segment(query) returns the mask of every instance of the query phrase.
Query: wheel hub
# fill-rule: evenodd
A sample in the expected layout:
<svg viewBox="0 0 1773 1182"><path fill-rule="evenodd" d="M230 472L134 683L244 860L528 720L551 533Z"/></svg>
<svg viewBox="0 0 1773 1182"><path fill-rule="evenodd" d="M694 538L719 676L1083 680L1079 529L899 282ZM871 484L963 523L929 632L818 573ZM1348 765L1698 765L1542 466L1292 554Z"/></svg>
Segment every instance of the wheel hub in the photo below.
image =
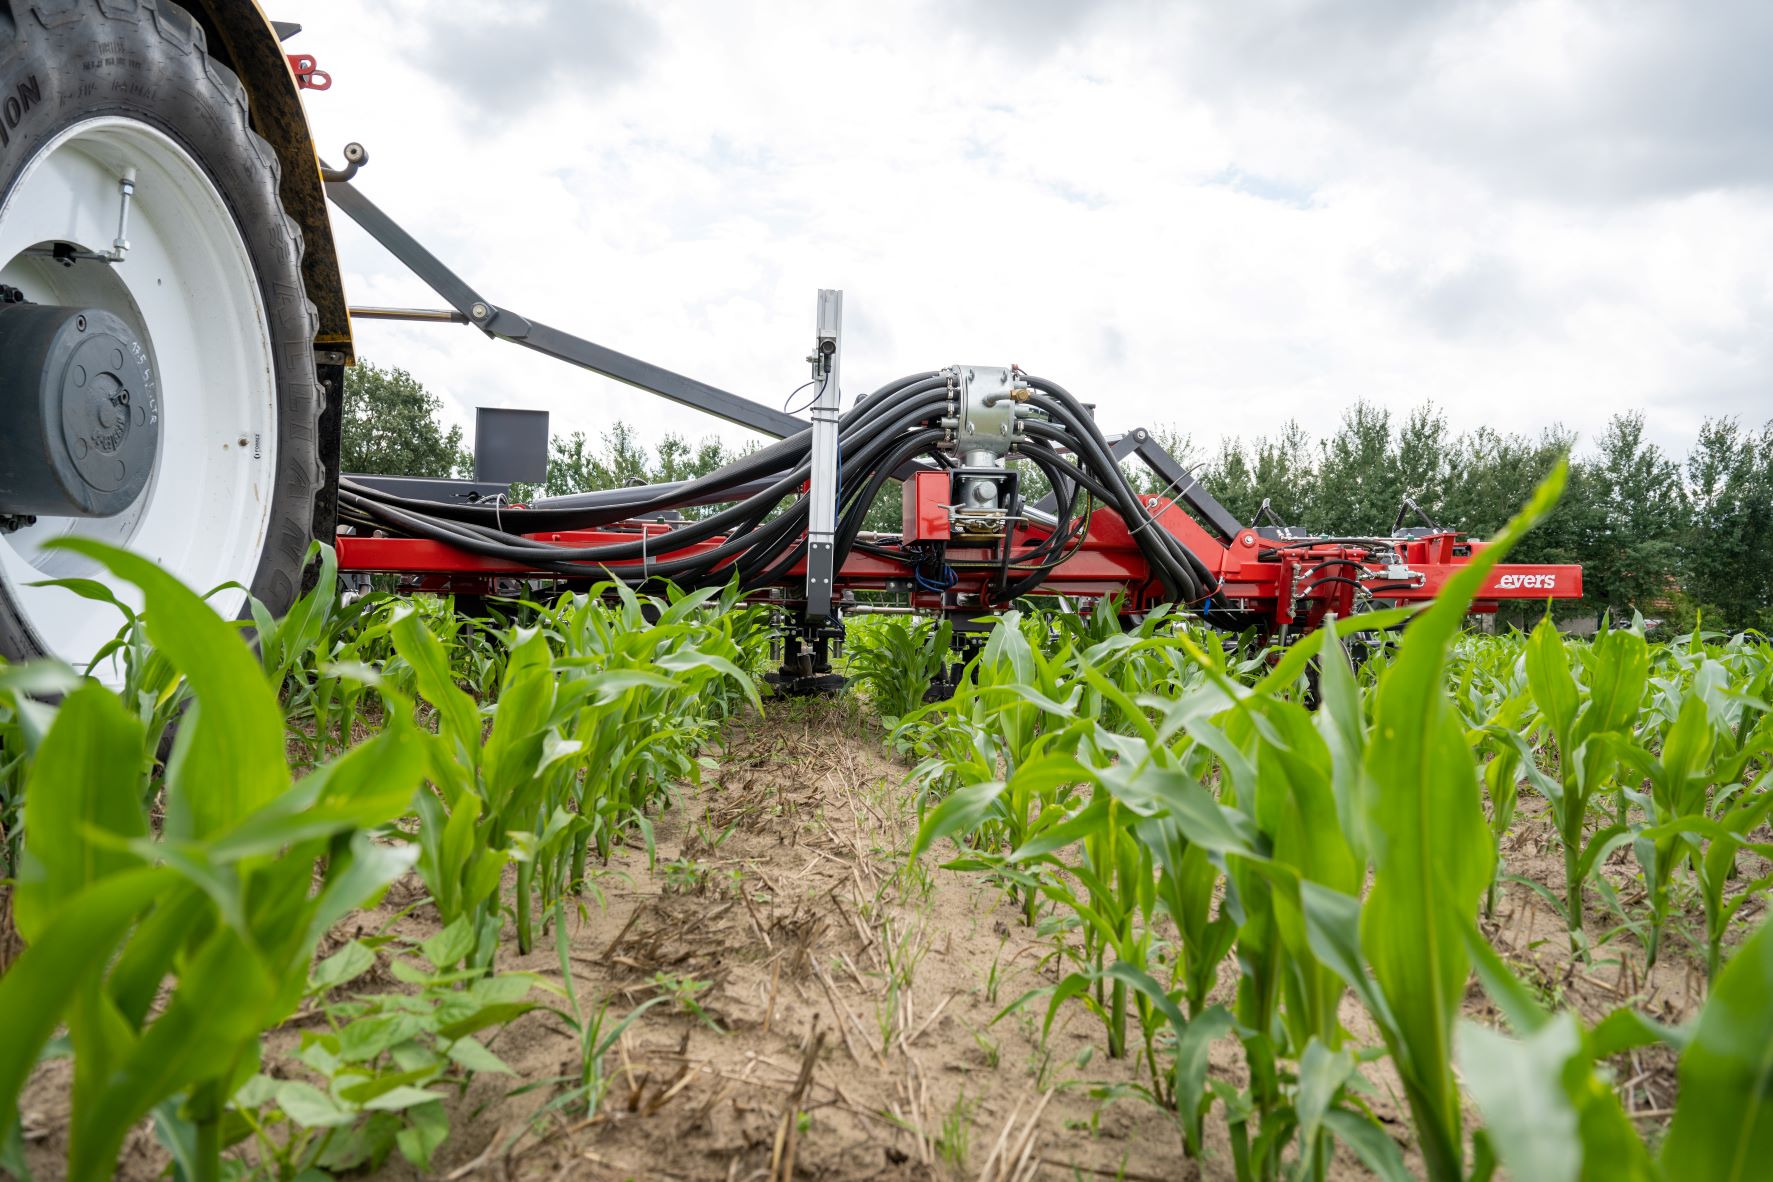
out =
<svg viewBox="0 0 1773 1182"><path fill-rule="evenodd" d="M140 495L152 475L160 426L158 389L145 349L121 319L101 309L13 302L0 304L0 411L9 427L0 437L0 515L18 518L33 516L107 517L122 513Z"/></svg>

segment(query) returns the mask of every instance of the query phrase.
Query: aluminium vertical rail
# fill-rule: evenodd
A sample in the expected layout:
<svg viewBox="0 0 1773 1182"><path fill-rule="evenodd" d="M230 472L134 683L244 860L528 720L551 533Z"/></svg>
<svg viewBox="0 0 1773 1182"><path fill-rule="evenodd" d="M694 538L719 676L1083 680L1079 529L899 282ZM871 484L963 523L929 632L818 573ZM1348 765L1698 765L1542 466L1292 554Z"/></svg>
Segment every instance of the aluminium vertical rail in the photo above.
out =
<svg viewBox="0 0 1773 1182"><path fill-rule="evenodd" d="M839 416L841 399L840 378L840 342L842 311L842 291L821 288L817 303L817 337L811 358L813 381L818 384L812 408L811 473L809 492L805 621L810 624L822 623L831 616L833 594L834 550L839 490L840 463Z"/></svg>

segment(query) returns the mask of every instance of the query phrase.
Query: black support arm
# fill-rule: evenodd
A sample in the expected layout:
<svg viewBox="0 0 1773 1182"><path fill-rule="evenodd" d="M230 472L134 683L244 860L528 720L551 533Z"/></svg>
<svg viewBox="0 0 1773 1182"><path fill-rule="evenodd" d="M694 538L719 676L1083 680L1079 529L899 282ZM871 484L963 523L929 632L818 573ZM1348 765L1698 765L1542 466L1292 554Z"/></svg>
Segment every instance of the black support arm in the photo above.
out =
<svg viewBox="0 0 1773 1182"><path fill-rule="evenodd" d="M327 180L327 197L468 321L496 338L508 340L774 438L784 438L806 429L805 421L754 401L525 318L485 299L347 180Z"/></svg>

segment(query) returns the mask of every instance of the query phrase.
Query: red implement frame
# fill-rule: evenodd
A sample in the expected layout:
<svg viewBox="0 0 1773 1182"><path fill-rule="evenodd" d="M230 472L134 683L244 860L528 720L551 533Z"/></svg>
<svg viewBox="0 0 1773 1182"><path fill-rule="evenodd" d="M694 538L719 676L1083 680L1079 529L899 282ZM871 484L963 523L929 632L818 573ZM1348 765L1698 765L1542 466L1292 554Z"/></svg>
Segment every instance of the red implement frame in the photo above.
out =
<svg viewBox="0 0 1773 1182"><path fill-rule="evenodd" d="M1266 632L1311 630L1331 611L1345 618L1361 599L1397 604L1431 600L1481 545L1445 530L1389 539L1280 540L1247 527L1223 542L1168 498L1146 498L1157 527L1167 529L1204 562L1220 582L1210 599L1193 606L1211 619L1215 609L1260 620ZM997 538L973 542L958 534L949 537L946 474L931 473L932 479L908 481L904 487L904 541L941 544L954 581L941 592L920 587L913 575L916 555L900 560L874 552L852 551L836 574L839 590L896 592L913 608L933 612L997 608L1005 571ZM561 573L474 555L430 540L341 535L336 541L341 570L409 575L406 590L491 595L499 578L563 579ZM1097 509L1087 534L1041 584L1039 593L1089 598L1123 595L1125 611L1144 611L1162 600L1162 593L1123 518L1111 510ZM1492 613L1502 601L1580 598L1583 584L1579 565L1500 565L1489 574L1472 610ZM674 549L669 523L635 521L601 529L530 534L530 538L574 548L632 542L643 533L656 548L647 561L696 554L720 545L721 537ZM804 592L804 565L795 565L775 588L772 602L795 604ZM1052 533L1041 525L1019 524L1011 531L1011 553L1026 552ZM637 560L608 564L609 572L635 573L643 564ZM1379 543L1398 560L1381 564L1370 557ZM605 568L587 566L583 579L606 579ZM1012 583L1020 572L1014 564L1007 569Z"/></svg>

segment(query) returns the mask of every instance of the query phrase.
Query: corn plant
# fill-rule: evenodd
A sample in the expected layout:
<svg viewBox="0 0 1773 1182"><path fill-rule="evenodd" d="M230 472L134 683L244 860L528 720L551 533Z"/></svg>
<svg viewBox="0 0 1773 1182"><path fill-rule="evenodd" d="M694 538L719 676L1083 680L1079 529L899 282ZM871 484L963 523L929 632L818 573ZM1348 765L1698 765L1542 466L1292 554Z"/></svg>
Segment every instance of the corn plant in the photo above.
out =
<svg viewBox="0 0 1773 1182"><path fill-rule="evenodd" d="M1690 1032L1664 1029L1627 1010L1616 1011L1589 1030L1572 1013L1547 1014L1473 932L1466 936L1485 985L1516 1031L1516 1040L1469 1022L1460 1027L1459 1066L1487 1124L1480 1136L1481 1151L1501 1161L1514 1177L1561 1182L1578 1179L1647 1180L1697 1178L1733 1182L1764 1176L1773 1144L1773 1107L1765 1100L1773 1079L1773 1011L1765 1002L1773 990L1773 928L1762 927L1724 968ZM1612 1054L1659 1040L1679 1045L1679 1090L1672 1123L1654 1158L1595 1064Z"/></svg>
<svg viewBox="0 0 1773 1182"><path fill-rule="evenodd" d="M1449 649L1471 599L1495 562L1556 502L1566 476L1561 464L1538 490L1524 511L1452 578L1432 606L1406 630L1398 655L1384 672L1375 691L1374 724L1363 766L1369 787L1364 814L1374 875L1365 900L1309 882L1303 889L1304 920L1314 951L1349 982L1379 1029L1400 1075L1430 1179L1454 1180L1466 1177L1459 1089L1453 1071L1451 1046L1454 1022L1471 967L1462 934L1494 874L1496 852L1482 809L1479 780L1460 717L1444 686Z"/></svg>
<svg viewBox="0 0 1773 1182"><path fill-rule="evenodd" d="M702 769L697 753L722 721L743 703L762 709L754 680L745 671L757 640L753 613L732 614L732 589L707 588L675 597L668 604L645 602L622 584L607 584L561 605L554 622L567 652L560 660L563 699L573 705L570 734L581 744L584 776L574 789L578 814L597 821L573 840L569 882L584 881L588 845L607 858L613 839L632 823L646 829L644 809L681 780L697 780ZM721 597L714 609L708 606L718 591Z"/></svg>
<svg viewBox="0 0 1773 1182"><path fill-rule="evenodd" d="M425 1172L450 1131L444 1100L464 1093L473 1076L515 1074L475 1036L478 1032L510 1021L536 1007L528 999L535 987L553 988L531 974L503 974L491 977L439 967L459 962L473 933L463 921L410 949L404 949L386 960L395 977L409 987L399 992L344 992L382 958L371 944L352 939L313 969L306 994L308 1006L324 1021L324 1029L303 1031L300 1043L276 1074L256 1073L231 1098L231 1133L254 1148L257 1167L245 1175L287 1182L317 1174L380 1168L395 1149L416 1168Z"/></svg>
<svg viewBox="0 0 1773 1182"><path fill-rule="evenodd" d="M1288 1139L1302 1129L1296 1161L1313 1177L1327 1167L1330 1140L1345 1139L1386 1169L1395 1164L1371 1120L1347 1102L1354 1061L1341 1053L1336 1005L1344 986L1309 946L1299 896L1301 883L1314 877L1344 892L1358 887L1361 863L1336 824L1339 786L1331 747L1295 696L1320 641L1302 647L1251 688L1255 665L1232 666L1223 647L1198 645L1186 633L1107 636L1074 655L1070 643L1089 632L1064 626L1051 660L1036 660L1023 630L1004 621L998 658L1012 675L1021 651L1041 685L1011 691L984 651L964 681L949 723L925 732L962 753L932 759L958 787L924 816L916 849L944 836L963 837L973 848L949 866L990 870L1029 900L1041 897L1067 918L1055 932L1081 931L1081 949L1060 951L1079 965L1053 988L1023 996L1011 1008L1048 993L1046 1029L1064 1004L1077 999L1103 1022L1111 1057L1132 1051L1128 1019L1136 1017L1150 1084L1136 1091L1175 1113L1187 1153L1201 1152L1201 1119L1214 1094L1205 1081L1204 1043L1232 1026L1232 1015L1204 1001L1235 938L1244 970L1235 1019L1252 1067L1252 1090L1227 1102L1260 1128L1254 1139L1234 1131L1240 1177L1273 1177ZM1012 694L1038 714L993 735L987 712L972 713L984 693ZM1157 961L1159 911L1173 916L1182 936L1169 967ZM1309 1057L1312 1085L1301 1089L1280 1062ZM1003 753L1003 736L1034 735L1014 759ZM1176 1050L1162 1066L1158 1042L1166 1034ZM1224 876L1226 901L1213 915L1214 892Z"/></svg>
<svg viewBox="0 0 1773 1182"><path fill-rule="evenodd" d="M268 679L281 692L287 719L292 723L308 722L312 728L312 735L292 726L292 735L304 743L310 760L322 758L331 750L344 750L352 743L352 729L366 694L378 680L377 670L389 653L385 615L391 599L384 595L369 595L348 606L341 604L337 586L337 559L332 548L316 542L308 553L315 584L297 600L285 617L276 621L258 602L249 600L254 624L254 638Z"/></svg>
<svg viewBox="0 0 1773 1182"><path fill-rule="evenodd" d="M450 646L417 609L396 608L389 626L392 643L419 694L436 715L436 734L429 737L431 790L420 794L419 868L444 923L467 919L476 935L466 954L476 967L490 968L504 915L500 890L506 866L516 865L514 915L519 953L533 947L535 918L550 913L561 893L585 882L590 847L606 857L614 840L631 824L649 830L644 810L677 782L700 776L699 748L738 700L760 704L729 614L706 606L722 591L714 587L675 597L669 604L645 601L621 584L605 584L548 609L528 608L532 625L489 634L500 655L484 660L474 640L469 676L453 663ZM492 667L500 680L484 707L462 684Z"/></svg>
<svg viewBox="0 0 1773 1182"><path fill-rule="evenodd" d="M82 671L90 676L102 668L109 679L119 684L119 696L140 719L146 729L145 741L156 751L160 750L172 726L188 702L190 690L182 675L164 653L154 644L139 613L114 594L102 581L82 577L46 581L44 585L57 586L119 613L124 621L117 634L99 649ZM152 780L144 783L144 791L153 789Z"/></svg>
<svg viewBox="0 0 1773 1182"><path fill-rule="evenodd" d="M25 785L37 751L54 718L53 698L81 687L83 681L73 670L56 662L39 662L11 667L0 661L0 879L9 880L16 874L18 854L23 840ZM4 939L5 931L0 927L0 940Z"/></svg>
<svg viewBox="0 0 1773 1182"><path fill-rule="evenodd" d="M1622 796L1613 821L1591 834L1587 831L1590 811L1610 791L1620 791L1611 779L1628 747L1647 683L1650 652L1641 631L1608 628L1580 655L1581 678L1572 670L1571 653L1547 617L1536 627L1527 645L1525 660L1527 676L1542 719L1556 746L1557 774L1535 774L1531 779L1546 797L1562 851L1565 876L1561 910L1567 924L1573 952L1585 949L1582 927L1584 884L1600 861L1630 835Z"/></svg>
<svg viewBox="0 0 1773 1182"><path fill-rule="evenodd" d="M866 617L850 623L845 640L846 671L864 691L890 730L899 720L921 707L935 678L944 670L950 658L951 625L946 618L937 621L888 617Z"/></svg>
<svg viewBox="0 0 1773 1182"><path fill-rule="evenodd" d="M512 857L501 821L489 808L483 722L477 703L455 683L444 647L414 610L397 610L389 628L395 649L410 669L421 698L436 714L437 732L425 738L430 787L418 795L419 830L417 868L445 926L466 919L474 935L463 955L483 969L491 964L500 923L497 894L505 867ZM512 711L502 735L501 754L540 747L512 742L517 710ZM511 766L500 782L509 790L518 770Z"/></svg>
<svg viewBox="0 0 1773 1182"><path fill-rule="evenodd" d="M1103 1019L1111 1051L1127 1050L1126 1015L1136 1015L1154 1068L1156 1033L1167 1029L1178 1051L1171 1074L1153 1071L1152 1095L1174 1105L1187 1148L1198 1152L1201 1102L1212 1095L1226 1103L1239 1177L1276 1178L1290 1144L1294 1174L1322 1178L1337 1140L1392 1177L1402 1166L1357 1099L1361 1080L1336 1012L1349 984L1372 1014L1398 1067L1432 1178L1464 1177L1460 1101L1451 1065L1452 1024L1469 965L1458 934L1493 881L1496 839L1485 816L1466 723L1445 690L1449 651L1469 599L1489 569L1557 496L1556 476L1519 520L1480 553L1383 663L1374 692L1364 695L1332 628L1293 646L1267 671L1181 633L1101 639L1077 657L1067 628L1049 658L1030 645L1019 621L1006 618L967 673L947 721L925 731L939 752L929 761L954 787L924 818L918 849L940 836L969 836L976 852L954 864L1021 870L1024 895L1039 894L1079 920L1085 963L1052 991L1048 1014L1077 997ZM1233 1013L1200 1008L1211 965L1178 958L1167 983L1152 974L1153 925L1160 890L1204 959L1233 946L1241 969ZM1246 1092L1204 1086L1193 1023L1209 1031L1228 1021L1243 1043L1252 1081ZM1208 921L1208 897L1222 875L1225 893L1218 919ZM1402 613L1375 613L1362 627L1394 628ZM1364 905L1358 897L1370 865L1375 877ZM999 714L978 707L991 700L1010 702Z"/></svg>
<svg viewBox="0 0 1773 1182"><path fill-rule="evenodd" d="M1647 793L1626 789L1625 795L1640 808L1645 821L1632 827L1633 846L1649 898L1650 917L1645 925L1647 958L1654 964L1668 919L1671 884L1682 868L1691 865L1698 879L1707 919L1707 963L1713 976L1718 968L1723 931L1745 895L1726 905L1723 884L1736 873L1737 855L1766 815L1768 800L1741 782L1746 771L1773 750L1773 733L1764 699L1726 692L1730 678L1725 666L1705 653L1694 640L1676 660L1675 675L1655 677L1649 732L1622 746L1622 758L1648 785Z"/></svg>
<svg viewBox="0 0 1773 1182"><path fill-rule="evenodd" d="M282 713L257 661L233 627L153 563L91 541L61 542L140 588L145 606L138 619L156 654L188 684L192 698L165 771L165 828L154 837L144 799L154 737L132 704L94 682L68 692L30 761L25 791L26 836L15 900L16 925L29 946L0 983L9 1036L0 1042L0 1111L10 1114L39 1051L57 1027L65 1024L75 1061L67 1175L73 1179L109 1178L126 1132L151 1112L186 1153L191 1179L206 1182L219 1176L222 1120L229 1099L258 1066L260 1034L289 1015L302 996L314 947L323 932L411 864L405 852L372 842L366 832L406 812L423 769L424 749L412 727L400 724L292 785L284 758Z"/></svg>

